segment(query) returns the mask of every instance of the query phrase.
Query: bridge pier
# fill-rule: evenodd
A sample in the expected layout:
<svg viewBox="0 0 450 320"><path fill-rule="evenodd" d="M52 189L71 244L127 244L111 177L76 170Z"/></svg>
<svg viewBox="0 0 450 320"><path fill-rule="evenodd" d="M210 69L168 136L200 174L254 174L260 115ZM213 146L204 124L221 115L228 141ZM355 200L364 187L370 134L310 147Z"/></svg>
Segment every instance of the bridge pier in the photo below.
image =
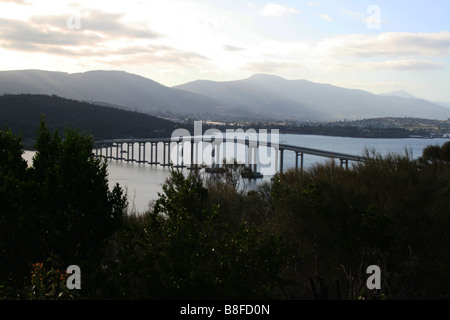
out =
<svg viewBox="0 0 450 320"><path fill-rule="evenodd" d="M193 137L191 140L191 167L196 167L200 165L199 162L199 141L196 141Z"/></svg>
<svg viewBox="0 0 450 320"><path fill-rule="evenodd" d="M304 159L304 154L301 152L294 152L296 153L295 166L296 170L298 170L299 164L299 154L300 156L300 160L301 158L300 165L300 169L301 173L303 171Z"/></svg>
<svg viewBox="0 0 450 320"><path fill-rule="evenodd" d="M177 163L172 165L177 168L183 168L184 166L184 146L185 145L181 144L181 152L180 149L180 141L177 141L176 144L176 149ZM180 157L180 152L181 154L181 164L179 163ZM170 157L169 158L170 160Z"/></svg>
<svg viewBox="0 0 450 320"><path fill-rule="evenodd" d="M147 162L151 165L155 165L159 164L158 159L158 142L150 142L150 162Z"/></svg>
<svg viewBox="0 0 450 320"><path fill-rule="evenodd" d="M145 158L145 154L146 152L145 147L146 143L144 142L138 142L138 160L135 162L140 163L146 163ZM134 158L134 153L133 155L133 160ZM134 159L133 161L135 161Z"/></svg>
<svg viewBox="0 0 450 320"><path fill-rule="evenodd" d="M120 161L122 162L124 159L123 154L124 152L123 147L123 143L120 143Z"/></svg>
<svg viewBox="0 0 450 320"><path fill-rule="evenodd" d="M280 170L279 168L280 173L283 173L284 159L284 149L282 148L279 149L280 155Z"/></svg>
<svg viewBox="0 0 450 320"><path fill-rule="evenodd" d="M349 161L348 159L342 159L341 157L340 161L341 167L345 165L345 168L348 169L348 165Z"/></svg>
<svg viewBox="0 0 450 320"><path fill-rule="evenodd" d="M163 164L162 162L161 166L170 166L170 142L163 142ZM167 163L166 160L166 154L167 156Z"/></svg>
<svg viewBox="0 0 450 320"><path fill-rule="evenodd" d="M190 144L191 145L190 156L191 166L195 165L194 164L194 142L192 138Z"/></svg>

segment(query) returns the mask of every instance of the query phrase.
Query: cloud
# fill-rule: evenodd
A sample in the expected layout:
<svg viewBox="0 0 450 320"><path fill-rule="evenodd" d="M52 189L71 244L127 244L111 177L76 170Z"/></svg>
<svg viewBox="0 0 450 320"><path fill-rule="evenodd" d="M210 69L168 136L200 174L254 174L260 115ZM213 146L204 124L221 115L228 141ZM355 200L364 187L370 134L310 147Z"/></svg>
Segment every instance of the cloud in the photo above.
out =
<svg viewBox="0 0 450 320"><path fill-rule="evenodd" d="M308 2L307 4L310 6L318 6L321 4L318 2Z"/></svg>
<svg viewBox="0 0 450 320"><path fill-rule="evenodd" d="M265 61L253 62L247 63L242 69L246 70L258 73L258 72L267 73L274 73L279 72L284 69L298 68L303 66L297 62L291 61L281 61L267 60L263 60Z"/></svg>
<svg viewBox="0 0 450 320"><path fill-rule="evenodd" d="M247 49L243 47L239 47L231 45L226 44L226 45L223 46L223 50L228 51L234 52L239 51L243 51Z"/></svg>
<svg viewBox="0 0 450 320"><path fill-rule="evenodd" d="M277 4L267 4L262 10L258 11L259 14L263 16L272 17L281 17L288 14L297 14L298 12L296 9L287 7Z"/></svg>
<svg viewBox="0 0 450 320"><path fill-rule="evenodd" d="M347 10L340 11L346 14L351 18L365 24L369 23L372 21L373 17L371 14L358 12ZM379 22L382 23L387 23L387 20L385 20L381 19L381 11L380 14L380 18Z"/></svg>
<svg viewBox="0 0 450 320"><path fill-rule="evenodd" d="M111 40L126 39L130 41L144 39L154 39L163 36L151 30L144 25L133 25L123 22L124 14L120 13L110 13L95 9L91 10L75 11L67 14L36 16L32 16L27 20L16 20L0 18L0 43L3 47L14 48L18 50L28 50L48 47L49 46L81 46L100 47ZM71 28L74 21L77 28Z"/></svg>
<svg viewBox="0 0 450 320"><path fill-rule="evenodd" d="M0 18L0 46L3 47L23 51L41 51L49 53L54 52L58 54L66 53L70 54L70 50L76 52L79 48L84 46L98 49L108 46L109 42L125 39L130 42L132 41L153 39L162 37L162 35L151 30L146 25L130 24L123 22L124 14L120 13L110 13L95 9L90 10L76 11L65 14L54 15L32 16L27 20L16 20Z"/></svg>
<svg viewBox="0 0 450 320"><path fill-rule="evenodd" d="M98 35L92 34L71 32L67 29L58 29L46 28L42 26L31 23L27 21L6 19L0 18L0 44L5 47L21 50L29 48L36 48L41 45L46 46L76 46L88 43L93 43L103 40Z"/></svg>
<svg viewBox="0 0 450 320"><path fill-rule="evenodd" d="M318 16L325 20L330 21L330 22L334 20L332 17L327 14L318 14Z"/></svg>
<svg viewBox="0 0 450 320"><path fill-rule="evenodd" d="M136 38L156 38L162 36L162 35L149 29L145 26L134 25L133 26L123 21L125 17L125 13L112 13L106 12L96 9L86 9L84 10L78 9L66 14L54 15L32 16L30 19L31 22L44 26L58 28L68 28L68 23L70 24L71 20L78 20L79 24L79 29L88 32L96 32L107 38L115 37Z"/></svg>
<svg viewBox="0 0 450 320"><path fill-rule="evenodd" d="M443 63L431 61L423 60L407 59L409 60L391 60L375 63L373 63L372 68L375 69L379 69L379 68L396 70L403 71L421 71L436 70L445 68L445 64Z"/></svg>
<svg viewBox="0 0 450 320"><path fill-rule="evenodd" d="M123 63L136 65L145 64L156 64L163 63L182 66L192 66L210 59L197 53L174 48L170 46L160 45L147 45L149 46L124 48L115 52L111 52L110 56L117 56L127 58ZM116 58L112 58L113 63Z"/></svg>
<svg viewBox="0 0 450 320"><path fill-rule="evenodd" d="M209 59L197 53L179 49L167 45L155 44L153 40L158 40L162 35L151 30L144 24L124 22L125 15L121 13L110 13L95 9L96 10L85 10L78 16L78 12L64 15L31 16L28 20L16 20L0 18L0 48L31 53L42 53L70 57L76 57L97 60L106 63L123 63L129 65L163 63L181 66L188 66L197 65ZM72 29L67 26L68 20L79 18L80 29Z"/></svg>
<svg viewBox="0 0 450 320"><path fill-rule="evenodd" d="M23 5L30 5L32 4L25 0L0 0L0 2L13 3Z"/></svg>
<svg viewBox="0 0 450 320"><path fill-rule="evenodd" d="M399 60L392 60L369 62L340 63L338 67L349 70L353 70L357 68L361 70L385 70L408 71L428 71L439 70L444 68L447 66L443 63L426 60L410 59L403 59Z"/></svg>
<svg viewBox="0 0 450 320"><path fill-rule="evenodd" d="M383 33L376 35L359 34L349 35L343 35L322 40L318 45L316 49L322 53L331 56L346 56L366 58L371 57L398 57L403 58L410 57L412 58L420 56L424 57L437 56L446 56L450 55L450 31L444 31L435 33L411 33L399 32Z"/></svg>

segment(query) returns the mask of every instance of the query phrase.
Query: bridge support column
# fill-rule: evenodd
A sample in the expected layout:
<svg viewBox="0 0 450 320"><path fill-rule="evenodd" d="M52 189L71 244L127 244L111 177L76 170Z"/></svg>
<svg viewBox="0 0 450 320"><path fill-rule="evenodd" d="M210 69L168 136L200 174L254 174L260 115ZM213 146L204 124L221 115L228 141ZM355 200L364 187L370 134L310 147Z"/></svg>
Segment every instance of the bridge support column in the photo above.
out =
<svg viewBox="0 0 450 320"><path fill-rule="evenodd" d="M141 142L139 142L138 145L138 161L136 162L141 163Z"/></svg>
<svg viewBox="0 0 450 320"><path fill-rule="evenodd" d="M155 143L154 142L150 142L150 161L146 163L148 163L152 165L156 163L157 162L156 159L154 161L154 153L153 151ZM157 147L157 142L156 144L156 149Z"/></svg>
<svg viewBox="0 0 450 320"><path fill-rule="evenodd" d="M284 149L280 149L280 173L283 173L284 156Z"/></svg>
<svg viewBox="0 0 450 320"><path fill-rule="evenodd" d="M194 164L194 142L192 138L190 143L191 145L190 156L191 168Z"/></svg>
<svg viewBox="0 0 450 320"><path fill-rule="evenodd" d="M298 158L300 154L300 169L301 173L303 171L304 155L304 154L300 152L296 152L296 158L295 167L297 171L299 166L298 160L299 160Z"/></svg>
<svg viewBox="0 0 450 320"><path fill-rule="evenodd" d="M150 160L149 164L153 164L154 163L153 158L154 157L153 154L154 143L152 142L150 142Z"/></svg>
<svg viewBox="0 0 450 320"><path fill-rule="evenodd" d="M181 166L184 167L184 140L181 144Z"/></svg>
<svg viewBox="0 0 450 320"><path fill-rule="evenodd" d="M141 162L146 163L146 144L144 141L143 146L143 161Z"/></svg>
<svg viewBox="0 0 450 320"><path fill-rule="evenodd" d="M345 164L345 168L348 169L348 164L349 160L347 159L340 159L341 166L344 166Z"/></svg>
<svg viewBox="0 0 450 320"><path fill-rule="evenodd" d="M165 166L166 164L166 144L167 143L163 142L163 161L162 166Z"/></svg>
<svg viewBox="0 0 450 320"><path fill-rule="evenodd" d="M170 142L163 142L163 164L162 162L161 166L170 166L170 158L171 154L170 149ZM166 155L167 157L167 162L166 159Z"/></svg>
<svg viewBox="0 0 450 320"><path fill-rule="evenodd" d="M257 172L257 164L259 159L258 158L258 148L257 146L253 148L253 166L252 170L253 172Z"/></svg>
<svg viewBox="0 0 450 320"><path fill-rule="evenodd" d="M216 148L216 167L219 168L221 167L221 158L220 160L221 155L220 150L220 145L222 144L218 143L215 148Z"/></svg>
<svg viewBox="0 0 450 320"><path fill-rule="evenodd" d="M175 167L180 167L180 142L178 141L176 142L177 146L177 163L173 165L177 166ZM181 155L182 159L181 157L181 167L183 164L183 155ZM183 151L183 145L181 145L181 154Z"/></svg>
<svg viewBox="0 0 450 320"><path fill-rule="evenodd" d="M170 166L171 162L171 144L169 141L168 145L168 149L167 147L168 153L167 166Z"/></svg>
<svg viewBox="0 0 450 320"><path fill-rule="evenodd" d="M251 170L252 169L253 159L252 161L253 155L253 148L250 147L250 144L248 144L248 152L247 156L248 160L247 158L248 166Z"/></svg>
<svg viewBox="0 0 450 320"><path fill-rule="evenodd" d="M200 166L201 164L199 162L199 141L193 141L192 144L192 151L194 154L193 160L193 164L196 166Z"/></svg>

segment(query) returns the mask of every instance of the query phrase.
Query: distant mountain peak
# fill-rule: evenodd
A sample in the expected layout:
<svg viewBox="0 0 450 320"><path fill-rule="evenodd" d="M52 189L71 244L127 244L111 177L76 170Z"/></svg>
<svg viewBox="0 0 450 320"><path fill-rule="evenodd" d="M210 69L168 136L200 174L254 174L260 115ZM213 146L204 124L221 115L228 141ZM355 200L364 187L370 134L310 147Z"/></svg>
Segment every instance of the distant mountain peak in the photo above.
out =
<svg viewBox="0 0 450 320"><path fill-rule="evenodd" d="M260 74L255 74L246 79L249 80L265 80L269 81L278 80L286 80L286 79L280 76L276 75L259 73Z"/></svg>
<svg viewBox="0 0 450 320"><path fill-rule="evenodd" d="M417 97L404 90L396 90L398 91L394 91L387 93L381 95L384 96L394 96L403 98L414 99L418 99Z"/></svg>

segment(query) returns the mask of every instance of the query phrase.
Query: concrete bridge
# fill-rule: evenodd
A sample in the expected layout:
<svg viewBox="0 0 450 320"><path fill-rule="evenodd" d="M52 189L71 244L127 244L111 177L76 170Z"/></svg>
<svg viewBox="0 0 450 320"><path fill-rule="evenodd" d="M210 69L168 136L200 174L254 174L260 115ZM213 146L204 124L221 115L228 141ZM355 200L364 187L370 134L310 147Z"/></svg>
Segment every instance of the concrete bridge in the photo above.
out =
<svg viewBox="0 0 450 320"><path fill-rule="evenodd" d="M196 167L203 166L215 168L220 168L224 158L229 160L231 158L239 160L236 152L240 145L240 151L245 153L245 163L251 168L253 172L257 172L258 166L262 167L262 162L266 167L270 166L273 174L284 171L285 152L292 152L295 156L295 169L304 170L304 154L339 160L341 165L348 168L349 161L363 161L362 157L348 154L303 147L281 143L277 141L267 141L263 139L255 140L248 137L244 138L233 137L219 138L215 136L182 136L173 138L125 139L116 139L95 141L93 151L95 156L113 160L163 166L186 167Z"/></svg>

